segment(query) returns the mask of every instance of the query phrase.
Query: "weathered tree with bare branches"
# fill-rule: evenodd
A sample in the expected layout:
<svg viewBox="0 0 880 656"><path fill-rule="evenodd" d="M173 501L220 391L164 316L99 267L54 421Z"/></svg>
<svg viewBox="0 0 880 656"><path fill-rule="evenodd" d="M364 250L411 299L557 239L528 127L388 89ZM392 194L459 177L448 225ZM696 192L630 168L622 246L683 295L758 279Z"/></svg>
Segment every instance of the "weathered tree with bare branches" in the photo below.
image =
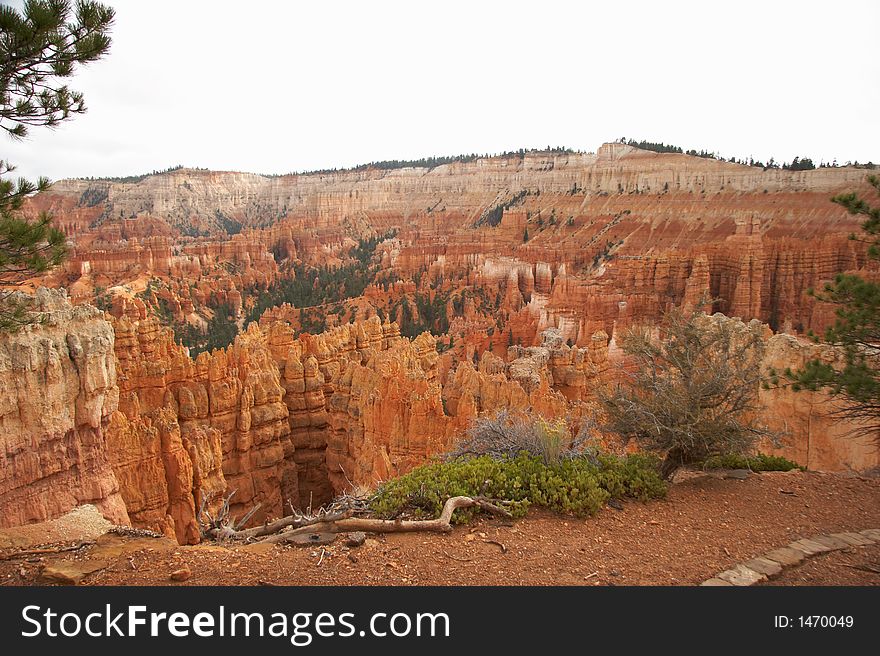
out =
<svg viewBox="0 0 880 656"><path fill-rule="evenodd" d="M642 325L625 332L620 345L630 359L620 382L602 395L608 418L607 428L629 440L635 440L641 448L664 455L661 473L669 479L680 466L699 463L712 456L749 451L759 437L774 437L757 419L759 386L762 380L761 362L764 354L763 327L757 320L746 324L722 315L706 316L700 309L706 305L705 298L692 313L685 313L676 309L665 314L656 332Z"/></svg>

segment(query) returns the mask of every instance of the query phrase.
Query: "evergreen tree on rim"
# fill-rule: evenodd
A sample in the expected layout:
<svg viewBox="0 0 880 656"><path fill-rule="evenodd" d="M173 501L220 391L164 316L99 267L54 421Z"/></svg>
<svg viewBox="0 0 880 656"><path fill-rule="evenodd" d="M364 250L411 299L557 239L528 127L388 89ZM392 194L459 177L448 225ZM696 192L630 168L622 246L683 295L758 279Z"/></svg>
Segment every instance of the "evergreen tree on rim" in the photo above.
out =
<svg viewBox="0 0 880 656"><path fill-rule="evenodd" d="M837 416L862 422L864 427L855 433L871 433L880 428L880 283L852 274L838 274L832 284L827 284L821 292L809 292L818 299L838 305L835 323L826 330L823 338L825 342L842 347L844 354L844 365L837 368L818 359L808 362L802 370L785 372L795 390L805 389L813 391L824 389L843 402L834 412ZM868 258L880 260L880 206L872 206L855 192L836 195L832 201L846 208L849 213L866 217L862 224L863 238L851 234L850 239L868 242ZM867 179L873 188L880 194L880 177L871 174ZM812 336L818 342L819 336Z"/></svg>
<svg viewBox="0 0 880 656"><path fill-rule="evenodd" d="M69 89L62 81L74 74L76 67L99 59L108 52L111 41L108 33L114 18L114 10L96 2L79 1L73 9L69 0L26 0L21 12L8 5L0 6L0 125L11 139L24 139L31 127L54 127L72 116L86 111L82 93ZM8 161L0 160L0 288L0 330L13 330L40 319L31 311L29 299L8 290L62 262L67 251L64 233L51 225L51 217L44 213L32 220L23 215L21 209L25 198L50 187L48 179L42 177L36 182L8 177L16 168Z"/></svg>

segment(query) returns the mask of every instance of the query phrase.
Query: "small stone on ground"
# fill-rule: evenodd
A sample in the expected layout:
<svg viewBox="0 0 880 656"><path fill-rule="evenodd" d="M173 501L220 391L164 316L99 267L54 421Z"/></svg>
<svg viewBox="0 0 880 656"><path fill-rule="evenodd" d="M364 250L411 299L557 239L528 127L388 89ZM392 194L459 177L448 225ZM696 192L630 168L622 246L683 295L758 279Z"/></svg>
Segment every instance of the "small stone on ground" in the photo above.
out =
<svg viewBox="0 0 880 656"><path fill-rule="evenodd" d="M744 565L748 568L765 575L769 577L777 575L782 571L782 567L778 562L760 557L745 562Z"/></svg>
<svg viewBox="0 0 880 656"><path fill-rule="evenodd" d="M43 582L70 585L75 585L81 582L87 575L103 569L107 567L107 562L96 560L84 560L80 561L59 561L48 564L42 571L40 577Z"/></svg>
<svg viewBox="0 0 880 656"><path fill-rule="evenodd" d="M806 538L790 543L789 547L803 551L808 556L833 550L832 548L824 544Z"/></svg>
<svg viewBox="0 0 880 656"><path fill-rule="evenodd" d="M806 554L801 550L788 547L782 547L764 554L763 558L777 562L785 566L793 566L798 564L804 560Z"/></svg>
<svg viewBox="0 0 880 656"><path fill-rule="evenodd" d="M741 564L737 564L734 568L718 574L716 577L727 581L737 586L748 586L763 580L767 578L764 574L757 572Z"/></svg>

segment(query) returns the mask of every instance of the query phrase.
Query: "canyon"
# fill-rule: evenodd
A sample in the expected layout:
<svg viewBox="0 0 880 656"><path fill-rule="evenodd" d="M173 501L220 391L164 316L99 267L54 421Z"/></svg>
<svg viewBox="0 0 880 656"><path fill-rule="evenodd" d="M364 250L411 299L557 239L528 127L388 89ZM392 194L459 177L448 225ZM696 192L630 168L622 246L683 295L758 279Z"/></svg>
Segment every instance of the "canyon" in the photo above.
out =
<svg viewBox="0 0 880 656"><path fill-rule="evenodd" d="M842 272L875 273L864 243L848 239L860 222L829 199L844 191L869 192L863 169L768 170L704 158L646 151L615 142L590 153L530 152L440 165L276 176L180 169L134 181L66 180L29 200L27 212L49 211L71 242L64 266L28 283L46 320L0 340L0 527L50 520L85 502L95 504L110 521L158 531L185 544L199 541L197 514L233 492L231 511L239 516L259 504L254 523L325 503L341 492L391 479L450 450L475 418L507 408L565 420L575 429L596 414L596 389L612 380L623 359L618 343L621 331L639 323L654 323L671 307L695 308L704 297L714 301L703 309L717 320L765 323L766 366L781 370L815 357L837 363L839 352L803 339L808 330L820 332L834 320L834 308L807 294ZM762 447L815 470L864 472L880 466L872 441L847 438L854 425L831 419L827 394L783 389L760 390L762 412L784 439ZM231 329L227 343L204 342L205 332L222 323Z"/></svg>

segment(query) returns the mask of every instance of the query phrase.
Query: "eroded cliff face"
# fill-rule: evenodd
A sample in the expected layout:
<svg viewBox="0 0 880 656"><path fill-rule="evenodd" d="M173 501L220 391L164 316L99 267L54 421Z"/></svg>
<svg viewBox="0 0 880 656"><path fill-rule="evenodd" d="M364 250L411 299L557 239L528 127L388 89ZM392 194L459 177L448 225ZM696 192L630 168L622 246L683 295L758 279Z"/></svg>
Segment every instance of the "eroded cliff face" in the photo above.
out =
<svg viewBox="0 0 880 656"><path fill-rule="evenodd" d="M281 323L269 324L268 342L278 364L285 392L284 400L288 408L291 434L292 458L295 464L296 480L288 485L292 502L302 507L314 507L327 503L339 490L331 479L328 458L329 429L331 418L329 406L331 399L338 390L345 369L351 363L363 364L377 354L392 347L400 341L399 331L396 325L381 322L375 316L372 320L344 325L318 335L303 335L294 340L292 327Z"/></svg>
<svg viewBox="0 0 880 656"><path fill-rule="evenodd" d="M257 326L238 336L230 348L202 354L194 360L174 342L170 329L160 327L138 298L120 304L114 323L117 334L117 356L126 375L120 377L120 411L125 416L118 419L111 432L121 444L133 444L129 476L142 478L140 489L156 491L157 496L136 499L138 507L132 519L144 525L172 524L179 541L197 540L196 510L204 500L234 490L231 509L235 514L261 503L260 517L281 515L284 501L281 482L285 477L285 452L290 450L288 415L278 369ZM163 487L161 469L138 468L137 461L145 459L165 462ZM140 458L136 452L137 447L146 451Z"/></svg>
<svg viewBox="0 0 880 656"><path fill-rule="evenodd" d="M589 416L597 388L611 381L622 354L615 343L621 331L634 323L654 322L670 307L694 308L704 295L716 300L709 310L763 322L779 333L768 340L768 363L779 369L801 363L812 352L793 335L826 327L834 312L805 294L841 272L871 270L864 245L847 239L859 222L828 199L838 191L866 192L863 170L841 168L799 172L760 169L681 155L651 153L608 143L593 154L529 154L418 168L274 177L180 170L130 183L64 181L30 201L30 211L50 210L74 246L66 265L41 279L49 286L68 286L73 303L102 302L110 317L40 291L51 320L2 342L0 379L11 392L0 399L0 427L4 446L0 522L19 523L54 517L80 502L94 502L114 520L160 531L184 543L198 540L196 514L202 502L233 492L234 515L261 504L255 522L295 507L319 506L350 485L370 485L405 472L450 448L476 416L527 408L553 418ZM849 428L828 418L822 397L779 390L760 393L770 422L789 431L781 453L815 469L864 469L877 466L877 453L843 437ZM302 308L303 288L243 330L264 296L309 270L338 271L354 265L366 279L346 278L324 305ZM162 322L202 332L222 307L243 329L228 347L191 357ZM375 250L356 252L365 237L375 238Z"/></svg>
<svg viewBox="0 0 880 656"><path fill-rule="evenodd" d="M283 515L290 507L317 507L353 486L370 486L404 473L451 449L474 418L502 410L529 410L550 418L573 420L594 415L596 390L615 381L623 356L604 332L594 332L587 348L569 344L557 328L544 329L538 346L510 346L503 358L487 350L477 359L454 360L438 353L436 338L425 332L413 340L401 337L398 325L374 317L313 335L296 335L289 324L251 325L229 348L191 358L136 298L118 304L110 323L91 306L72 307L62 293L41 291L38 298L48 322L6 337L0 346L0 379L8 390L0 417L3 441L2 526L51 519L82 503L95 503L111 521L161 531L185 544L198 541L196 513L202 502L234 492L232 512L239 515L260 503L259 520ZM816 470L864 470L880 466L876 448L869 439L851 439L853 423L829 418L827 395L782 389L761 390L762 416L769 425L783 433L782 443L763 447ZM764 368L798 367L812 356L838 363L840 352L764 328L768 343ZM719 313L710 320L738 322Z"/></svg>
<svg viewBox="0 0 880 656"><path fill-rule="evenodd" d="M415 291L404 288L421 275L424 282L440 276L449 288L478 287L493 295L502 287L498 310L513 321L523 346L537 345L542 329L554 327L583 347L599 329L609 334L636 321L656 319L666 307L687 303L705 289L720 300L715 310L796 330L823 330L829 314L804 292L843 272L866 267L865 246L845 238L858 229L858 221L829 200L835 192L868 190L864 169L829 168L807 171L769 170L678 154L658 154L619 144L604 144L594 154L539 153L457 162L432 168L378 169L276 177L182 169L132 182L63 181L32 201L32 211L50 209L75 244L69 262L47 284L68 285L75 300L88 300L95 289L124 284L139 292L151 276L168 282L173 317L181 321L205 304L248 302L240 297L288 277L289 263L339 266L356 239L397 230L397 236L380 247L379 268L401 284L389 292L396 301ZM508 345L498 338L486 345L498 355ZM501 209L497 222L486 217Z"/></svg>
<svg viewBox="0 0 880 656"><path fill-rule="evenodd" d="M94 504L113 522L128 523L126 507L108 455L107 430L118 401L116 362L113 352L114 336L112 328L99 311L90 306L71 307L64 292L41 289L36 296L35 309L45 315L44 323L28 326L16 333L0 336L0 504L0 526L4 527L47 520L58 516L81 504Z"/></svg>
<svg viewBox="0 0 880 656"><path fill-rule="evenodd" d="M834 399L825 392L793 391L789 385L760 390L761 403L766 410L764 414L767 424L781 434L781 443L777 445L768 442L762 446L766 452L782 455L812 470L827 471L863 471L880 469L880 436L876 429L870 430L864 424L835 414L836 410L846 407L839 399ZM766 368L782 373L788 366L796 371L814 358L833 366L844 366L844 356L841 350L825 344L818 344L786 334L775 334L768 340L765 361Z"/></svg>
<svg viewBox="0 0 880 656"><path fill-rule="evenodd" d="M344 227L357 227L359 214L372 223L416 215L428 230L439 230L448 219L473 222L495 201L503 202L525 188L544 194L591 195L680 193L699 194L810 191L827 195L841 186L862 183L865 172L854 169L820 169L808 171L771 170L676 154L659 154L616 143L606 143L594 153L540 153L486 158L426 168L377 169L269 177L246 173L182 169L147 177L134 183L67 180L55 184L51 193L40 200L40 207L73 214L71 226L81 227L85 221L73 218L82 215L101 223L144 216L160 218L175 229L223 230L223 217L245 227L260 228L286 217L298 219L312 229L338 228L339 217L345 217Z"/></svg>
<svg viewBox="0 0 880 656"><path fill-rule="evenodd" d="M572 362L582 363L589 351L565 347L551 330L544 346L531 349L528 356L513 355L510 364L486 351L477 368L469 360L445 366L438 352L436 338L426 332L411 340L400 337L398 324L372 319L344 325L316 336L304 335L293 342L291 327L276 322L267 332L271 350L278 360L288 404L301 505L324 503L334 495L355 486L371 486L404 473L449 450L475 417L503 409L532 410L554 417L570 416L578 410L568 403L562 391L585 386L587 369L572 367Z"/></svg>

